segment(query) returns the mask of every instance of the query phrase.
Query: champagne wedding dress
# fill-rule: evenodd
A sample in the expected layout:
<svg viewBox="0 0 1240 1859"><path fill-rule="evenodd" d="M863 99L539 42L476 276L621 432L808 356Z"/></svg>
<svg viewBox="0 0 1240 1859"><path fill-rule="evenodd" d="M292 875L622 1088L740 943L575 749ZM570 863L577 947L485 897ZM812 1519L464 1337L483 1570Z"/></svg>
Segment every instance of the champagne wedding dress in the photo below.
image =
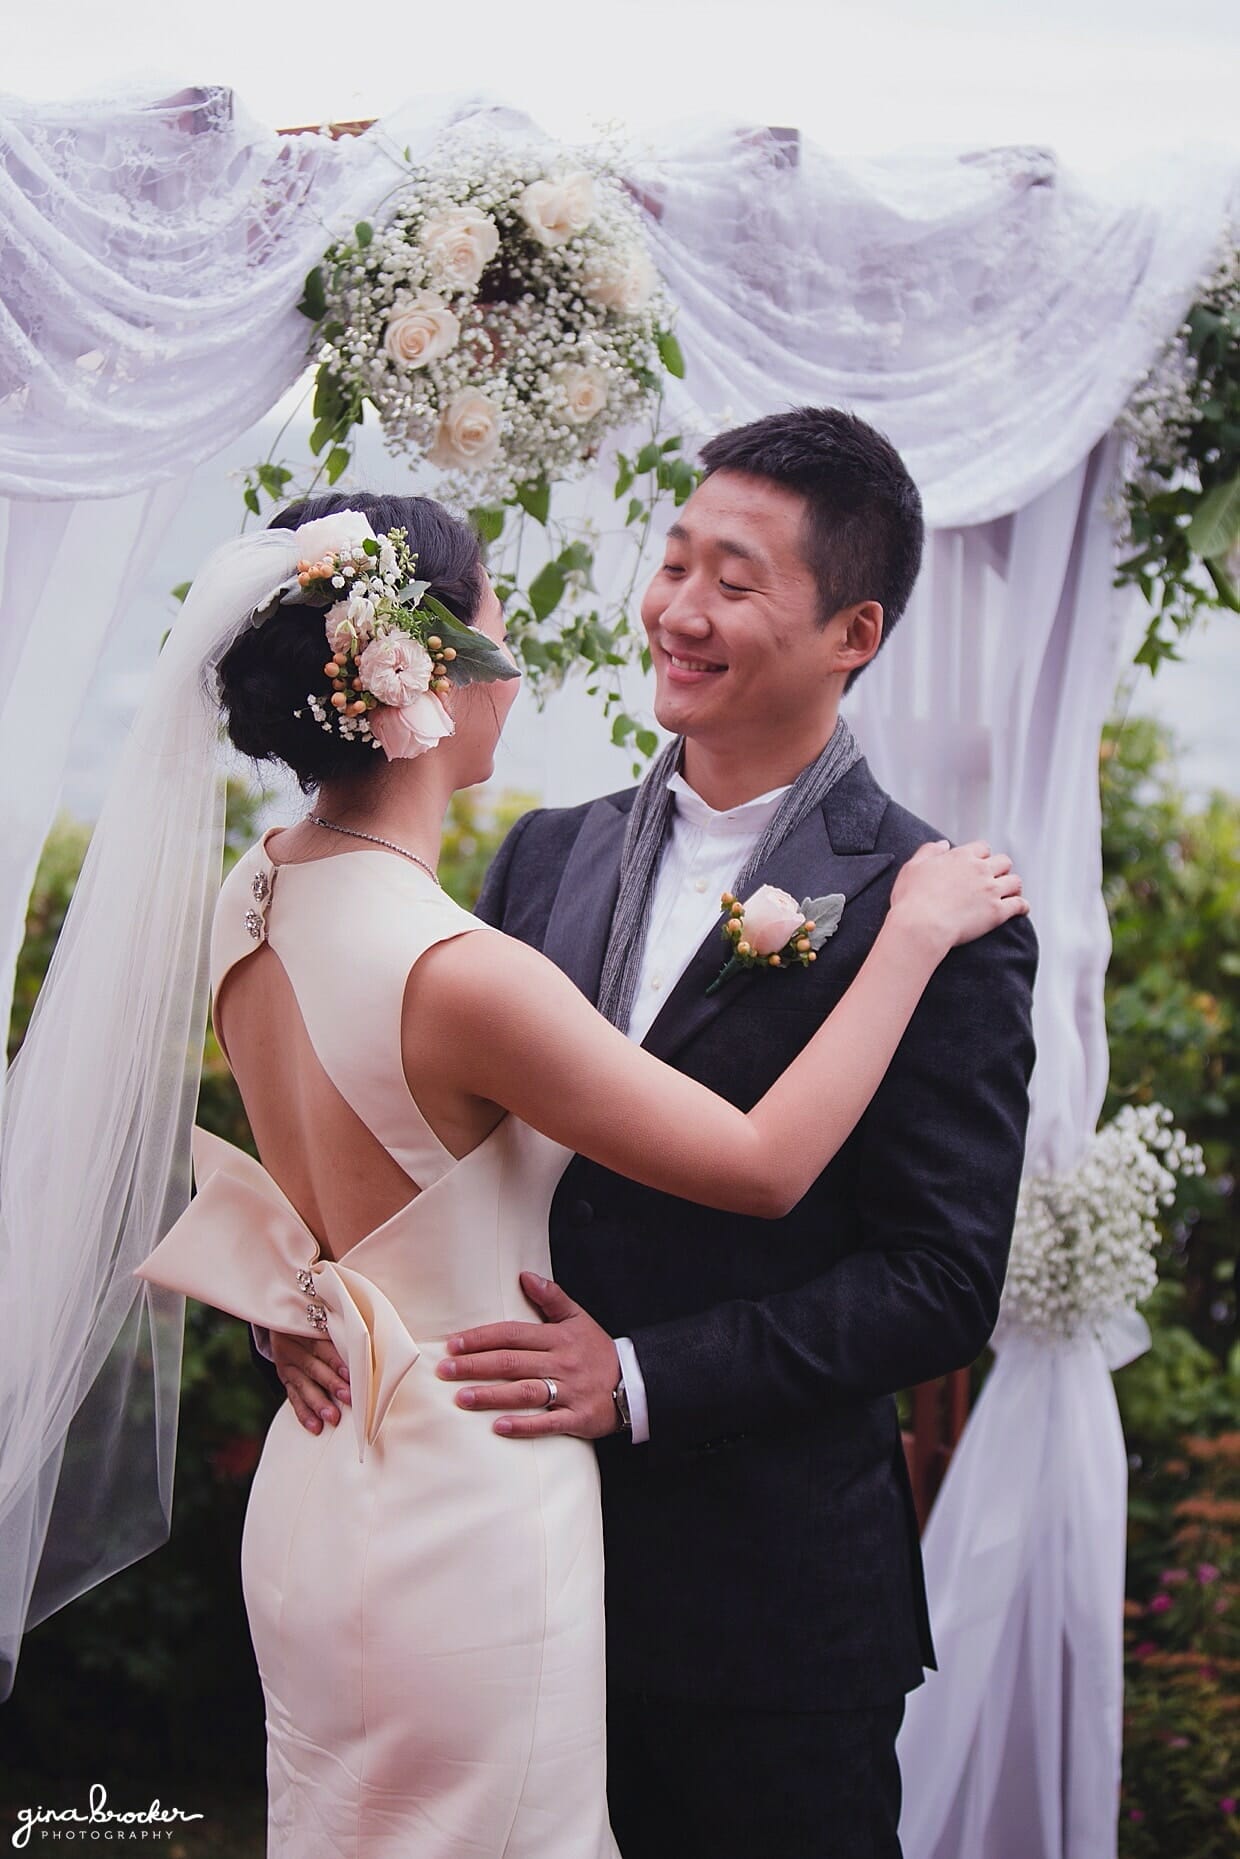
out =
<svg viewBox="0 0 1240 1859"><path fill-rule="evenodd" d="M253 1484L242 1548L243 1587L268 1713L269 1855L304 1859L619 1859L606 1818L602 1547L597 1470L591 1445L563 1435L521 1442L495 1435L488 1415L462 1411L434 1370L448 1334L488 1321L537 1316L519 1291L520 1269L549 1273L548 1208L568 1153L510 1115L459 1160L438 1141L412 1098L401 1060L401 1008L408 972L427 948L465 932L488 932L407 861L369 849L300 865L273 865L262 842L235 866L218 899L212 946L213 999L230 971L266 941L286 973L318 1060L341 1096L421 1192L332 1263L266 1170L232 1145L195 1131L197 1196L142 1273L272 1330L328 1334L350 1367L352 1405L338 1425L310 1435L285 1403L273 1421Z"/></svg>

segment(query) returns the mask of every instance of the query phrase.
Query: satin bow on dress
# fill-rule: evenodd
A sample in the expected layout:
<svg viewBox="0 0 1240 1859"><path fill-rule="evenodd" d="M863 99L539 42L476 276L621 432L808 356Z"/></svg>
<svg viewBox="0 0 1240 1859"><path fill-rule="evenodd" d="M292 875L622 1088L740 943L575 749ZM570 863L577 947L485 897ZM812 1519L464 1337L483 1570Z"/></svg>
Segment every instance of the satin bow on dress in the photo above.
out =
<svg viewBox="0 0 1240 1859"><path fill-rule="evenodd" d="M267 1171L239 1148L199 1128L192 1136L196 1198L138 1272L139 1276L225 1310L246 1321L277 1332L328 1334L348 1366L358 1459L375 1440L398 1386L422 1353L389 1297L364 1270L323 1257L319 1244ZM390 1221L358 1243L377 1253Z"/></svg>

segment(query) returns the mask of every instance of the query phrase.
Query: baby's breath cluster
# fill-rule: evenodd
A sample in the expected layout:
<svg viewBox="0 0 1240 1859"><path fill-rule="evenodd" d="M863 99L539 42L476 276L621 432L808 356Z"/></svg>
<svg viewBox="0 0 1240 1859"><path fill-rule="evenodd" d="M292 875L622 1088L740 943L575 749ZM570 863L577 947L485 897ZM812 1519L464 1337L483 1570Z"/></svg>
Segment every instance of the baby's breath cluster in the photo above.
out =
<svg viewBox="0 0 1240 1859"><path fill-rule="evenodd" d="M1002 1310L1004 1324L1065 1338L1099 1327L1108 1317L1143 1303L1158 1283L1154 1254L1159 1237L1158 1215L1174 1202L1178 1177L1204 1173L1202 1151L1174 1127L1171 1112L1161 1105L1127 1106L1093 1136L1079 1165L1069 1175L1028 1177L1021 1190Z"/></svg>
<svg viewBox="0 0 1240 1859"><path fill-rule="evenodd" d="M333 246L307 284L306 313L315 316L322 342L316 401L318 448L343 441L368 400L377 409L390 451L423 455L447 474L447 492L474 503L507 498L522 484L572 476L596 455L605 433L641 418L657 398L661 358L669 367L668 304L648 252L636 206L595 154L452 138L428 161L412 165L378 226L359 225L353 238Z"/></svg>

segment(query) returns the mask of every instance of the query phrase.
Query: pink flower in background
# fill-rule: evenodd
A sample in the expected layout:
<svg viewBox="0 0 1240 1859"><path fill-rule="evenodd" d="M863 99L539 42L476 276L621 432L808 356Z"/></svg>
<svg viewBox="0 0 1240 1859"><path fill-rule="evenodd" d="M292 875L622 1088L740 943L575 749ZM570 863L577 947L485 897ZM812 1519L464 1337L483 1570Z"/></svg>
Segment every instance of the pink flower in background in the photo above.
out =
<svg viewBox="0 0 1240 1859"><path fill-rule="evenodd" d="M1228 1796L1220 1800L1219 1805L1220 1809L1224 1814L1231 1815L1236 1813L1238 1804L1236 1798Z"/></svg>
<svg viewBox="0 0 1240 1859"><path fill-rule="evenodd" d="M1164 1593L1160 1593L1155 1596L1148 1606L1147 1612L1153 1614L1166 1612L1173 1606L1172 1597Z"/></svg>
<svg viewBox="0 0 1240 1859"><path fill-rule="evenodd" d="M1134 1661L1142 1660L1159 1649L1155 1642L1146 1641L1138 1644L1133 1650L1131 1656Z"/></svg>
<svg viewBox="0 0 1240 1859"><path fill-rule="evenodd" d="M804 920L799 906L791 896L777 887L762 885L744 904L744 938L756 954L764 956L779 952L801 926Z"/></svg>
<svg viewBox="0 0 1240 1859"><path fill-rule="evenodd" d="M1144 1811L1139 1809L1131 1809L1129 1815L1129 1821L1137 1823L1143 1822L1146 1817Z"/></svg>
<svg viewBox="0 0 1240 1859"><path fill-rule="evenodd" d="M1197 1579L1203 1585L1208 1585L1218 1580L1221 1572L1217 1566L1206 1563L1197 1566Z"/></svg>
<svg viewBox="0 0 1240 1859"><path fill-rule="evenodd" d="M1171 1569L1163 1572L1160 1577L1161 1584L1169 1586L1185 1583L1189 1578L1188 1573L1185 1569Z"/></svg>

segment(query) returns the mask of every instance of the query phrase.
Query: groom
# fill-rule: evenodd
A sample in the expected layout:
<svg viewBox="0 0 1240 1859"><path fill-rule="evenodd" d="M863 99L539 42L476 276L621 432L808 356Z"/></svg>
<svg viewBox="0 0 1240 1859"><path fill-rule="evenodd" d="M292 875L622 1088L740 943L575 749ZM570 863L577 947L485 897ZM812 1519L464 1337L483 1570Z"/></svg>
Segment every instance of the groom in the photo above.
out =
<svg viewBox="0 0 1240 1859"><path fill-rule="evenodd" d="M995 1322L1020 1178L1033 1051L1029 1019L1036 939L1020 919L950 954L931 982L885 1079L854 1135L794 1211L777 1223L711 1211L637 1185L577 1155L567 1166L551 1211L554 1284L525 1280L548 1322L473 1330L439 1371L466 1382L457 1398L514 1439L567 1429L599 1440L607 1567L610 1811L623 1859L898 1859L900 1786L894 1746L907 1694L933 1659L913 1507L892 1394L976 1359ZM909 600L922 552L921 500L896 451L868 425L838 410L801 408L725 433L703 448L707 477L679 513L641 610L656 673L656 716L685 746L662 757L641 789L521 819L494 860L477 913L546 953L635 1040L747 1110L761 1097L845 991L879 931L899 867L933 832L880 790L837 712L843 692L885 641ZM766 883L803 898L843 894L842 922L811 968L750 971L707 994L727 955L718 927L720 893ZM560 1395L552 1411L529 1363Z"/></svg>

